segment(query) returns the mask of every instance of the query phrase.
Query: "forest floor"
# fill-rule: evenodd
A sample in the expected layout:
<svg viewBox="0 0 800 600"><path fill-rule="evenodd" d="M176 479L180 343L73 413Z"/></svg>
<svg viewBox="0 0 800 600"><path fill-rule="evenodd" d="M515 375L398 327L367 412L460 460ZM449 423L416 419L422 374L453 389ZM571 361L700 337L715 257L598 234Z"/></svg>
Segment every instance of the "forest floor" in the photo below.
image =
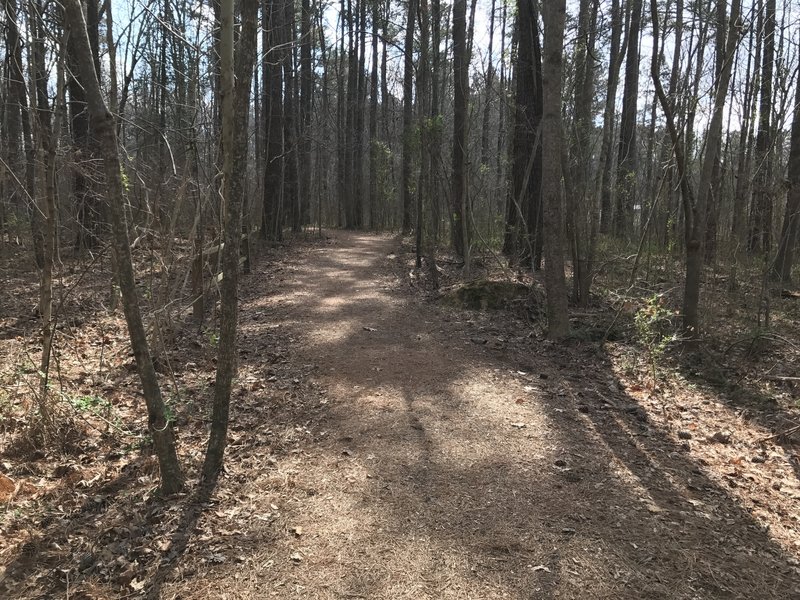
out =
<svg viewBox="0 0 800 600"><path fill-rule="evenodd" d="M152 456L129 443L137 437L117 417L135 409L136 384L119 315L96 317L102 324L71 323L70 345L84 359L83 372L64 375L72 387L88 390L78 408L111 424L62 454L19 449L19 417L6 415L0 437L0 494L9 481L0 515L0 596L7 598L152 598L487 599L491 598L800 599L800 447L790 435L781 436L798 418L797 399L792 390L764 406L699 380L695 371L676 372L654 387L645 383L648 371L625 369L643 350L623 343L579 341L551 344L518 312L469 311L431 301L414 279L412 256L396 237L336 231L327 238L261 254L241 286L240 371L234 395L227 467L211 500L198 507L190 494L162 500L152 494L157 475ZM206 409L214 374L213 335L183 330L172 340L166 389L175 413L181 457L194 483L207 430ZM0 360L18 364L37 348L21 334L25 325L2 310ZM2 300L35 298L35 284L10 280ZM17 369L16 383L3 371L7 402L24 393Z"/></svg>

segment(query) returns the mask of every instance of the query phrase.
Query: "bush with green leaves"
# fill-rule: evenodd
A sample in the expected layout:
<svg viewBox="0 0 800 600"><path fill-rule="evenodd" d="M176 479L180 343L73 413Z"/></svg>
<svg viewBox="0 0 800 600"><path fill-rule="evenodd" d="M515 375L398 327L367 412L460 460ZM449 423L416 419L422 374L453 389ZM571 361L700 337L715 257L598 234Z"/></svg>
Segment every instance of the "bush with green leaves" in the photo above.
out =
<svg viewBox="0 0 800 600"><path fill-rule="evenodd" d="M648 361L652 374L654 388L657 381L658 371L658 365L670 344L678 340L674 320L675 312L666 305L666 300L663 294L655 294L646 300L644 304L635 314L634 321L639 342L646 348Z"/></svg>

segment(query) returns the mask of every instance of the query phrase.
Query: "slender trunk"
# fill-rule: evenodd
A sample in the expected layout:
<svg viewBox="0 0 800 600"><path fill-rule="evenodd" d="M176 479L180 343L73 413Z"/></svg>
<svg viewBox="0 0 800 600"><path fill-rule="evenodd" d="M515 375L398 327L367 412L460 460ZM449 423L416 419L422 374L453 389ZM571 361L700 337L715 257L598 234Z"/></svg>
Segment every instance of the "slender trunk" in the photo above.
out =
<svg viewBox="0 0 800 600"><path fill-rule="evenodd" d="M543 99L542 132L543 161L542 168L542 199L543 209L545 268L545 282L547 297L548 338L561 340L569 334L569 324L563 251L562 178L561 154L562 134L561 109L562 99L563 38L566 14L566 0L547 0L543 7L544 37L542 76Z"/></svg>
<svg viewBox="0 0 800 600"><path fill-rule="evenodd" d="M354 206L354 218L353 227L360 229L364 226L364 202L365 198L364 181L365 172L364 165L364 130L366 107L366 89L367 85L366 78L366 2L362 0L359 4L357 63L357 68L354 131L354 170L353 177L355 185Z"/></svg>
<svg viewBox="0 0 800 600"><path fill-rule="evenodd" d="M489 17L489 38L487 52L487 63L484 81L484 101L481 134L481 165L484 166L488 165L489 158L488 154L489 146L489 128L491 108L491 100L493 95L494 73L495 71L493 63L493 42L495 27L495 12L496 0L492 0Z"/></svg>
<svg viewBox="0 0 800 600"><path fill-rule="evenodd" d="M402 232L406 234L410 233L412 226L412 192L411 188L413 140L413 65L414 31L416 19L416 10L417 0L409 0L408 7L404 51L403 102L403 124L401 192L402 196Z"/></svg>
<svg viewBox="0 0 800 600"><path fill-rule="evenodd" d="M723 111L732 69L734 56L739 39L739 20L741 0L734 0L732 4L724 56L721 62L723 67L716 82L714 93L713 110L708 128L697 196L693 192L690 181L686 175L686 152L675 125L672 107L661 83L658 62L655 57L651 63L651 75L666 119L676 158L683 198L686 244L686 276L682 309L684 334L690 342L697 340L700 334L699 307L703 261L703 242L705 238L706 210L712 189L712 178L714 166L720 151L722 135ZM658 52L660 38L657 0L651 0L651 13L653 21L653 37L654 57Z"/></svg>
<svg viewBox="0 0 800 600"><path fill-rule="evenodd" d="M263 103L265 129L264 136L265 152L262 223L261 232L262 238L273 241L281 241L283 232L283 218L281 196L282 168L284 148L283 107L282 95L283 81L282 70L279 62L280 26L282 14L279 9L281 0L265 0L262 8L263 20L263 33L262 37L265 55L262 77L264 95Z"/></svg>
<svg viewBox="0 0 800 600"><path fill-rule="evenodd" d="M55 133L61 130L61 107L63 102L65 74L64 55L66 44L62 42L56 65L56 97L53 103L53 112L55 116L51 121L51 108L40 96L37 113L38 149L41 156L39 163L43 165L43 172L40 183L43 197L36 208L42 212L43 218L42 238L43 242L43 261L40 273L40 300L39 307L42 323L42 351L39 370L40 374L40 386L38 404L39 416L44 427L41 433L48 434L53 433L54 423L49 398L49 371L55 327L55 316L53 312L53 275L57 235L56 224L57 213L56 202L58 137ZM42 32L41 12L36 17L36 32ZM36 68L37 75L44 72L44 67L40 62Z"/></svg>
<svg viewBox="0 0 800 600"><path fill-rule="evenodd" d="M344 217L345 207L348 201L347 194L347 158L348 154L346 133L347 127L347 112L346 107L347 81L345 77L345 63L346 55L345 50L346 28L346 0L341 0L339 16L339 44L336 63L337 71L337 149L336 157L337 163L337 225L342 226L345 222Z"/></svg>
<svg viewBox="0 0 800 600"><path fill-rule="evenodd" d="M601 148L599 161L601 166L596 184L600 197L600 234L610 234L612 227L612 187L614 159L612 149L614 134L614 125L616 114L616 98L620 71L625 52L621 51L621 44L623 25L623 18L619 0L612 0L611 13L611 38L608 81L604 112Z"/></svg>
<svg viewBox="0 0 800 600"><path fill-rule="evenodd" d="M516 87L511 148L511 182L507 198L504 252L510 259L512 263L530 261L534 270L539 270L541 257L542 219L542 146L541 142L542 110L542 59L538 27L539 14L534 0L519 0L518 5L517 34L518 38L514 83Z"/></svg>
<svg viewBox="0 0 800 600"><path fill-rule="evenodd" d="M428 190L428 180L430 176L430 133L431 123L426 121L430 110L429 76L430 67L429 62L429 47L430 17L427 0L419 0L420 24L420 53L417 72L417 95L418 101L421 160L416 207L416 269L422 267L424 215L423 208L423 196Z"/></svg>
<svg viewBox="0 0 800 600"><path fill-rule="evenodd" d="M378 90L379 84L378 71L379 67L378 46L379 4L377 0L373 0L371 17L372 23L371 58L370 93L369 122L369 160L368 223L370 229L375 229L377 221L375 213L378 201L378 143L377 130L378 108ZM381 100L385 103L387 99L385 97Z"/></svg>
<svg viewBox="0 0 800 600"><path fill-rule="evenodd" d="M777 254L772 266L772 277L784 285L791 284L791 273L794 261L794 256L798 241L798 229L800 229L800 82L797 82L795 105L791 134L790 151L788 165L788 188L786 194L786 205Z"/></svg>
<svg viewBox="0 0 800 600"><path fill-rule="evenodd" d="M753 185L752 219L748 249L752 252L769 252L771 248L772 214L771 181L773 140L772 139L773 80L775 53L775 24L776 0L766 0L764 16L764 41L761 70L758 130L756 136L755 154L756 158L756 169Z"/></svg>
<svg viewBox="0 0 800 600"><path fill-rule="evenodd" d="M614 217L614 232L617 237L627 239L633 234L633 219L637 194L637 172L638 164L636 120L639 98L639 43L642 15L642 0L631 0L631 19L628 33L626 66L618 154L616 190L616 203Z"/></svg>
<svg viewBox="0 0 800 600"><path fill-rule="evenodd" d="M747 221L743 218L747 215L750 176L750 140L751 142L755 107L753 87L750 83L753 76L754 62L753 58L754 44L760 49L760 45L755 42L755 29L750 27L748 48L746 53L747 59L744 82L743 119L739 134L733 214L731 233L734 249L734 262L739 247L744 245ZM758 65L758 54L754 63ZM736 285L732 279L732 285Z"/></svg>
<svg viewBox="0 0 800 600"><path fill-rule="evenodd" d="M441 197L439 181L439 167L441 160L442 127L441 122L441 104L439 90L439 84L441 60L440 44L441 40L441 21L442 17L440 0L431 0L431 6L432 66L430 87L431 91L430 114L431 129L429 143L430 175L428 179L428 194L431 206L431 227L429 247L429 267L434 290L439 288L439 277L436 256L438 248L441 217Z"/></svg>
<svg viewBox="0 0 800 600"><path fill-rule="evenodd" d="M127 228L124 213L124 194L114 118L105 105L95 69L89 40L80 0L65 0L64 7L81 79L86 93L86 98L93 125L93 130L103 155L105 182L113 236L112 247L116 257L124 310L133 352L139 372L148 413L148 426L159 462L161 473L161 489L166 494L176 493L183 487L183 478L176 452L171 422L166 418L166 411L147 341L146 333L140 311Z"/></svg>
<svg viewBox="0 0 800 600"><path fill-rule="evenodd" d="M238 351L237 340L239 250L242 228L241 223L244 183L247 164L247 123L251 81L256 49L258 0L241 0L242 27L235 61L233 36L234 22L233 0L223 0L221 19L222 129L223 139L223 203L224 225L222 257L222 271L224 275L220 287L219 350L211 418L211 430L203 468L203 480L210 484L221 471L226 443L232 384L235 375Z"/></svg>
<svg viewBox="0 0 800 600"><path fill-rule="evenodd" d="M463 259L468 272L469 267L468 206L468 189L467 142L469 83L469 58L466 35L466 0L454 0L453 9L453 70L454 84L452 182L452 191L451 204L453 245L456 255Z"/></svg>
<svg viewBox="0 0 800 600"><path fill-rule="evenodd" d="M284 109L283 116L284 138L283 188L284 205L289 208L288 214L293 232L299 232L301 228L301 215L298 185L299 176L298 151L297 108L296 100L294 47L295 37L295 0L283 0L283 19L282 58L284 93Z"/></svg>
<svg viewBox="0 0 800 600"><path fill-rule="evenodd" d="M328 85L329 80L328 71L327 50L325 41L324 28L321 23L323 16L320 12L318 25L320 54L322 66L321 96L322 114L320 129L320 137L324 144L328 144L328 127L330 112ZM329 154L327 147L323 146L317 152L317 163L319 167L319 175L317 184L318 190L318 204L317 208L318 230L320 238L322 234L323 214L322 199L328 200L330 196L328 188Z"/></svg>
<svg viewBox="0 0 800 600"><path fill-rule="evenodd" d="M498 86L501 100L498 104L498 119L496 153L495 161L496 189L503 191L498 194L498 208L501 210L507 195L504 188L505 176L502 158L506 132L505 127L506 105L508 95L506 87L506 62L505 58L506 50L506 37L507 5L504 1L502 8L501 21L501 34L500 69Z"/></svg>
<svg viewBox="0 0 800 600"><path fill-rule="evenodd" d="M592 180L592 102L594 94L594 55L595 25L598 7L597 1L581 0L578 21L579 29L575 52L576 76L574 98L574 118L570 151L571 161L564 164L568 169L567 174L571 174L571 184L566 185L568 200L572 206L568 206L567 223L573 262L573 300L581 306L587 306L591 281L595 210L592 206L592 192L589 185Z"/></svg>

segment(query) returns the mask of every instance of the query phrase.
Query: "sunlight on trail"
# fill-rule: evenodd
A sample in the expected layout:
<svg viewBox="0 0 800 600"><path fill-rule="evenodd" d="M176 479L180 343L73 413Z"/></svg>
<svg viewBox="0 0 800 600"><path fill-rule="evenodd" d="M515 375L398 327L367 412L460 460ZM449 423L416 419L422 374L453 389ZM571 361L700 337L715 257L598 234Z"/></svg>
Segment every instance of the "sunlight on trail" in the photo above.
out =
<svg viewBox="0 0 800 600"><path fill-rule="evenodd" d="M285 426L287 439L303 433L314 438L275 461L266 482L245 484L240 493L251 494L261 513L278 513L269 542L256 545L249 572L238 580L235 598L261 597L266 589L275 597L298 599L522 599L536 598L675 599L754 597L754 589L775 600L792 597L793 586L765 564L784 565L780 550L718 482L714 482L656 428L596 404L590 384L573 385L570 373L542 351L525 370L512 367L513 361L474 343L459 319L443 320L438 308L408 298L388 257L396 248L390 239L339 231L335 244L298 257L276 293L253 300L291 340L292 359L312 366L308 384L321 391L318 402L324 416L312 417L303 412ZM238 577L235 565L222 565L213 575L224 580Z"/></svg>

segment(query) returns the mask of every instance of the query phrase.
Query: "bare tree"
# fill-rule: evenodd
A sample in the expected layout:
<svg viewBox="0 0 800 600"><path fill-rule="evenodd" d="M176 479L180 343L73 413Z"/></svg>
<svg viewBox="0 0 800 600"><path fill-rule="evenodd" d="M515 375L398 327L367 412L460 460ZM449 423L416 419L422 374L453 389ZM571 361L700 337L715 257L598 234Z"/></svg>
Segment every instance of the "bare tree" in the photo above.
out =
<svg viewBox="0 0 800 600"><path fill-rule="evenodd" d="M408 0L404 50L403 93L403 124L401 192L402 200L402 230L405 234L411 231L412 223L412 192L411 187L413 140L413 63L414 31L416 19L416 5L418 0Z"/></svg>
<svg viewBox="0 0 800 600"><path fill-rule="evenodd" d="M251 84L256 47L258 0L242 0L240 5L242 25L237 51L234 58L234 0L223 0L221 15L221 53L223 117L222 124L224 239L222 258L223 277L220 292L220 335L211 422L211 431L203 468L203 476L206 482L212 482L222 467L226 443L232 385L237 366L238 275L244 184L247 161L247 123Z"/></svg>
<svg viewBox="0 0 800 600"><path fill-rule="evenodd" d="M651 63L651 74L661 106L667 121L667 126L673 145L681 187L686 246L685 250L686 272L682 310L684 333L688 340L698 340L700 333L700 321L699 308L703 259L703 243L705 239L708 198L711 193L713 169L721 148L723 113L736 48L739 41L739 18L742 0L736 0L732 3L722 68L714 85L713 109L706 137L705 149L699 181L699 189L696 195L688 177L686 149L679 135L671 105L661 82L657 57L661 34L657 1L651 0L651 14L653 22L653 59Z"/></svg>
<svg viewBox="0 0 800 600"><path fill-rule="evenodd" d="M65 0L64 7L82 84L85 90L88 110L92 119L93 131L103 155L105 183L113 237L112 248L115 255L124 312L147 407L149 432L153 440L160 467L162 492L166 494L175 493L183 487L183 477L176 453L172 425L166 416L166 411L148 345L146 333L141 315L132 262L130 245L123 208L124 198L122 175L117 146L116 128L113 115L107 109L100 89L80 0Z"/></svg>
<svg viewBox="0 0 800 600"><path fill-rule="evenodd" d="M547 296L548 336L552 339L561 339L569 335L569 324L563 250L562 173L562 123L561 119L563 56L563 39L566 15L566 0L548 0L543 7L544 36L542 78L543 99L542 130L543 159L542 164L542 193L544 236L545 281Z"/></svg>
<svg viewBox="0 0 800 600"><path fill-rule="evenodd" d="M798 241L798 230L800 226L800 80L796 85L796 91L788 167L788 188L786 194L786 205L777 253L772 268L772 277L785 285L791 284L791 273ZM798 29L798 35L800 40L800 29ZM800 76L800 68L798 68L798 76Z"/></svg>
<svg viewBox="0 0 800 600"><path fill-rule="evenodd" d="M464 260L466 272L469 272L469 262L470 240L469 236L468 165L468 149L467 144L469 85L469 50L467 45L466 16L466 0L455 0L453 6L453 70L454 76L453 126L452 181L451 202L453 247L456 254Z"/></svg>

